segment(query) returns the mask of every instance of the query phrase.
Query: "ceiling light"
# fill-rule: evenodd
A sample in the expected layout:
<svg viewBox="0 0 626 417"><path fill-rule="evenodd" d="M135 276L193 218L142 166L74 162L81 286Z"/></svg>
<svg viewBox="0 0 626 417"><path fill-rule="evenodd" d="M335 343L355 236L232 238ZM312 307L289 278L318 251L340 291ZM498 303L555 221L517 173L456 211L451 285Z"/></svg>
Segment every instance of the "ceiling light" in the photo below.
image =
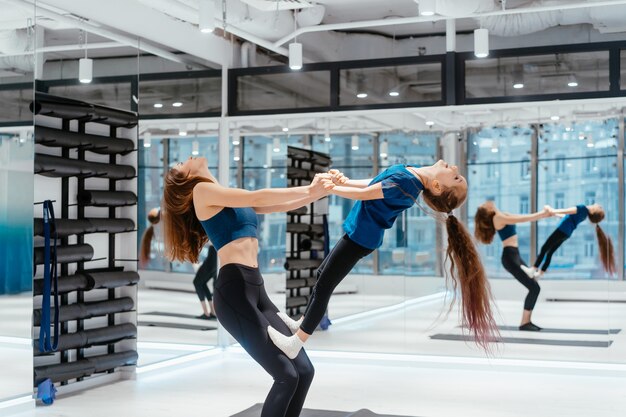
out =
<svg viewBox="0 0 626 417"><path fill-rule="evenodd" d="M388 145L389 145L387 140L384 140L380 145L380 157L383 158L387 158L388 156Z"/></svg>
<svg viewBox="0 0 626 417"><path fill-rule="evenodd" d="M554 121L558 121L560 118L560 116L558 115L553 115L549 118Z"/></svg>
<svg viewBox="0 0 626 417"><path fill-rule="evenodd" d="M367 93L361 92L362 93L357 93L357 97L360 98L365 98L369 95Z"/></svg>
<svg viewBox="0 0 626 417"><path fill-rule="evenodd" d="M359 149L359 136L356 134L354 134L351 138L351 149L356 151L357 150Z"/></svg>
<svg viewBox="0 0 626 417"><path fill-rule="evenodd" d="M521 65L517 65L514 70L513 73L513 88L516 89L520 89L524 88L524 75L523 66Z"/></svg>
<svg viewBox="0 0 626 417"><path fill-rule="evenodd" d="M481 58L487 57L489 54L489 34L488 29L483 28L479 28L474 30L474 53L476 57Z"/></svg>
<svg viewBox="0 0 626 417"><path fill-rule="evenodd" d="M181 102L176 102L172 103L172 106L175 107L182 107L183 105L183 103Z"/></svg>
<svg viewBox="0 0 626 417"><path fill-rule="evenodd" d="M235 161L239 161L240 159L240 148L239 146L235 146L233 152L233 160Z"/></svg>
<svg viewBox="0 0 626 417"><path fill-rule="evenodd" d="M284 132L288 132L289 130L290 129L286 126L282 128L283 133Z"/></svg>
<svg viewBox="0 0 626 417"><path fill-rule="evenodd" d="M422 16L432 16L435 14L436 10L436 0L419 0L419 14Z"/></svg>
<svg viewBox="0 0 626 417"><path fill-rule="evenodd" d="M192 155L197 156L199 153L199 142L196 140L195 139L192 143Z"/></svg>
<svg viewBox="0 0 626 417"><path fill-rule="evenodd" d="M200 0L199 9L199 28L202 33L211 33L215 28L215 22L214 18L217 10L216 9L215 0Z"/></svg>
<svg viewBox="0 0 626 417"><path fill-rule="evenodd" d="M426 120L425 123L428 126L433 126L435 124L434 121L430 120Z"/></svg>
<svg viewBox="0 0 626 417"><path fill-rule="evenodd" d="M494 153L498 153L499 151L498 145L499 145L497 138L492 140L491 152Z"/></svg>
<svg viewBox="0 0 626 417"><path fill-rule="evenodd" d="M357 89L356 94L357 98L364 98L368 97L368 95L365 88L364 76L362 74L358 76L357 82L357 86L356 84Z"/></svg>
<svg viewBox="0 0 626 417"><path fill-rule="evenodd" d="M151 147L151 133L149 132L145 132L143 138L143 145L146 149L147 148Z"/></svg>
<svg viewBox="0 0 626 417"><path fill-rule="evenodd" d="M163 104L161 103L154 103L153 107L156 108L162 108L163 106Z"/></svg>
<svg viewBox="0 0 626 417"><path fill-rule="evenodd" d="M568 78L568 83L566 84L570 87L576 87L578 86L578 82L576 78L572 73Z"/></svg>
<svg viewBox="0 0 626 417"><path fill-rule="evenodd" d="M324 139L326 142L330 142L331 141L330 126L330 119L327 119L326 122L326 127L325 132Z"/></svg>
<svg viewBox="0 0 626 417"><path fill-rule="evenodd" d="M400 93L394 89L394 90L391 91L387 94L392 97L396 97L400 95Z"/></svg>
<svg viewBox="0 0 626 417"><path fill-rule="evenodd" d="M89 58L80 58L79 61L79 81L82 83L91 83L92 79L93 71L93 60Z"/></svg>
<svg viewBox="0 0 626 417"><path fill-rule="evenodd" d="M277 153L280 152L280 139L277 137L276 136L273 140L273 151Z"/></svg>
<svg viewBox="0 0 626 417"><path fill-rule="evenodd" d="M289 44L289 65L292 70L299 70L302 68L303 60L303 55L302 44L297 42L292 42L294 43Z"/></svg>
<svg viewBox="0 0 626 417"><path fill-rule="evenodd" d="M179 136L187 136L187 130L185 126L186 125L182 125L179 129Z"/></svg>
<svg viewBox="0 0 626 417"><path fill-rule="evenodd" d="M240 132L237 128L237 130L234 130L233 133L232 144L235 145L235 146L240 144Z"/></svg>

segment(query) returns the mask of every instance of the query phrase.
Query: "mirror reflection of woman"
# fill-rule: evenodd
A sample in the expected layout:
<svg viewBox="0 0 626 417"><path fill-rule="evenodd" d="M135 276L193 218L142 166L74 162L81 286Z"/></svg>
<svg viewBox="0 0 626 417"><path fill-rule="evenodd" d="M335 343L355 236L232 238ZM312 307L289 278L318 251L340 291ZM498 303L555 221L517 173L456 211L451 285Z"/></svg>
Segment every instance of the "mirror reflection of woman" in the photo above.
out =
<svg viewBox="0 0 626 417"><path fill-rule="evenodd" d="M209 170L206 158L190 158L168 170L165 178L162 208L165 254L168 259L195 263L203 246L209 238L216 248L221 267L214 285L214 303L216 315L223 326L260 365L273 377L274 383L264 403L261 417L298 417L314 375L313 367L304 350L295 359L289 359L269 340L266 329L269 324L287 334L291 334L287 319L270 300L265 290L263 278L258 267L257 214L284 212L303 206L327 195L332 184L323 184L318 176L307 186L250 191L221 186Z"/></svg>
<svg viewBox="0 0 626 417"><path fill-rule="evenodd" d="M532 314L540 292L540 287L536 280L529 277L526 272L529 268L521 257L519 251L516 224L536 221L543 218L549 217L553 214L549 206L545 206L543 210L532 214L513 214L500 211L493 201L487 201L478 207L475 217L475 236L481 243L490 244L497 233L502 241L503 249L501 260L504 269L512 275L519 282L529 290L525 299L522 317L518 330L527 331L538 331L542 328L531 322Z"/></svg>

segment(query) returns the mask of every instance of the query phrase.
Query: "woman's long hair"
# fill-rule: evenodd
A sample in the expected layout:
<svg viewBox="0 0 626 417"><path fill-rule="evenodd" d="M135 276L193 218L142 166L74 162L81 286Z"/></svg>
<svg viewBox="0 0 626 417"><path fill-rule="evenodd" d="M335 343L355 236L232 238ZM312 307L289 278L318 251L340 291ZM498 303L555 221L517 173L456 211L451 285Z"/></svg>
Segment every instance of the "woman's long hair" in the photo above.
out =
<svg viewBox="0 0 626 417"><path fill-rule="evenodd" d="M147 264L150 260L151 244L152 240L154 236L154 226L159 223L161 217L161 213L158 209L155 215L151 210L148 214L147 218L150 224L143 234L140 247L139 256L140 265L143 266Z"/></svg>
<svg viewBox="0 0 626 417"><path fill-rule="evenodd" d="M493 241L496 231L493 221L496 212L483 206L479 206L475 215L474 222L475 226L474 235L478 241L484 244L489 244Z"/></svg>
<svg viewBox="0 0 626 417"><path fill-rule="evenodd" d="M465 202L468 190L457 187L447 189L439 195L435 195L425 188L422 193L424 201L429 207L438 212L448 214L445 221L448 238L448 244L445 258L450 261L450 274L455 292L460 286L461 300L462 324L474 334L475 342L486 351L490 350L489 343L496 341L498 332L491 307L491 293L489 283L477 249L467 228L452 214L452 210L456 209Z"/></svg>
<svg viewBox="0 0 626 417"><path fill-rule="evenodd" d="M163 232L165 257L171 261L186 261L197 264L201 249L208 242L208 238L200 222L197 218L193 202L193 190L196 185L203 182L213 182L209 179L204 177L187 175L172 167L167 173L164 180L164 193L161 206L162 212Z"/></svg>
<svg viewBox="0 0 626 417"><path fill-rule="evenodd" d="M606 213L601 208L588 215L590 221L596 225L596 234L599 247L599 254L604 270L612 276L616 271L614 249L611 238L606 235L599 224L604 218Z"/></svg>

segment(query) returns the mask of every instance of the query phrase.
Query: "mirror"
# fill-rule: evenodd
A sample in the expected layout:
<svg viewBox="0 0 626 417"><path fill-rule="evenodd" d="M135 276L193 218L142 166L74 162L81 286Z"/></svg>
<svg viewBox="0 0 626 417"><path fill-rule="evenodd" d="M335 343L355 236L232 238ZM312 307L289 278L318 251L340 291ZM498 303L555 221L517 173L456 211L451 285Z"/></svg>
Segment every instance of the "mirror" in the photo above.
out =
<svg viewBox="0 0 626 417"><path fill-rule="evenodd" d="M0 364L4 376L0 381L0 401L21 397L28 402L32 391L32 354L31 327L33 306L32 285L33 269L32 265L33 223L31 215L33 204L33 194L25 191L33 188L33 116L28 106L33 101L33 85L35 62L35 35L34 16L32 8L23 8L10 4L1 3L2 13L0 17L0 116L0 309L3 313L0 325Z"/></svg>

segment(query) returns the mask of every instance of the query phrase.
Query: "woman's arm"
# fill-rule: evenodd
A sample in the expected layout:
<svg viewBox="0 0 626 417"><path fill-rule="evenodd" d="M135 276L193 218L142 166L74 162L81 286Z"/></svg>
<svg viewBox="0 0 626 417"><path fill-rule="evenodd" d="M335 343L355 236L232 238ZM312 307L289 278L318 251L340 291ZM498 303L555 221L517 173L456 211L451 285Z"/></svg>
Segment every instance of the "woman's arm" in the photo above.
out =
<svg viewBox="0 0 626 417"><path fill-rule="evenodd" d="M550 216L550 211L544 208L544 210L535 213L529 214L518 214L502 213L498 213L494 219L495 222L499 223L504 226L506 225L520 223L528 222L532 222ZM495 229L499 229L497 225Z"/></svg>
<svg viewBox="0 0 626 417"><path fill-rule="evenodd" d="M564 215L569 214L576 214L577 212L577 207L575 206L573 207L572 207L561 209L552 209L553 213L558 216L561 217Z"/></svg>
<svg viewBox="0 0 626 417"><path fill-rule="evenodd" d="M372 180L373 179L364 179L358 180L350 179L342 174L343 173L335 169L332 169L327 172L332 176L333 183L337 186L343 186L357 188L364 188L368 187Z"/></svg>
<svg viewBox="0 0 626 417"><path fill-rule="evenodd" d="M249 207L262 207L280 205L290 202L294 200L317 197L317 198L333 186L332 182L319 182L306 186L287 188L269 188L251 191L235 188L227 188L215 183L203 182L194 187L193 195L195 207L207 206L230 207L234 208Z"/></svg>
<svg viewBox="0 0 626 417"><path fill-rule="evenodd" d="M377 183L370 186L363 188L358 188L342 186L336 186L329 192L332 194L337 195L341 197L350 199L355 200L371 200L380 199L384 198L384 196L381 183Z"/></svg>

